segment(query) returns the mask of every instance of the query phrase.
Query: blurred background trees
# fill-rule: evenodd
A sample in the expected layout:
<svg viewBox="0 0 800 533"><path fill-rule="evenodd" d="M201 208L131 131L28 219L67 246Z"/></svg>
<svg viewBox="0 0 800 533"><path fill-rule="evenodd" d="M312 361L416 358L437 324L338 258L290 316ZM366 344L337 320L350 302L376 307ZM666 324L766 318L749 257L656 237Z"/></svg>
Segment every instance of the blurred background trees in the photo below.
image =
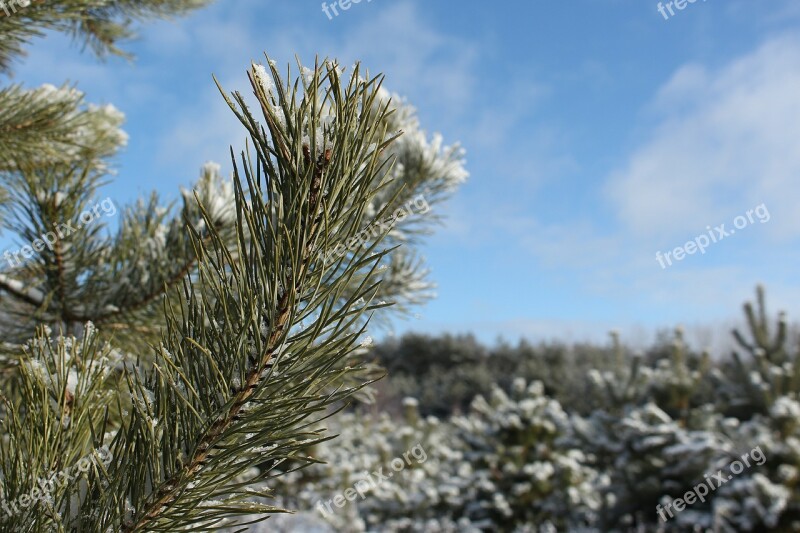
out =
<svg viewBox="0 0 800 533"><path fill-rule="evenodd" d="M746 303L744 327L733 332L744 353L714 354L693 352L686 344L682 328L663 334L644 352L633 352L615 332L607 346L551 343L484 346L470 336L408 334L376 345L370 353L390 371L380 383L377 406L358 406L336 426L347 444L321 443L316 456L328 462L297 474L286 491L307 497L298 507L337 530L442 531L795 531L800 527L799 472L800 448L797 386L798 352L790 337L785 314L770 315L762 287L757 287L755 304ZM310 504L341 491L370 468L385 465L418 442L431 458L400 479L393 480L325 520ZM720 487L664 523L655 508L680 497L705 480L758 446L764 457ZM374 457L368 467L357 462L364 457Z"/></svg>

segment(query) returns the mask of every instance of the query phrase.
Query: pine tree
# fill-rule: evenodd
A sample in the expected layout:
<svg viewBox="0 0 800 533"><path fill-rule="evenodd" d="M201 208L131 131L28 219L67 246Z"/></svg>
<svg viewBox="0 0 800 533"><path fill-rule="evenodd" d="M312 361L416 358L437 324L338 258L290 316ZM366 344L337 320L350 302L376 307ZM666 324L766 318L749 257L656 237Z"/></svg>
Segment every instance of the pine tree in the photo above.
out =
<svg viewBox="0 0 800 533"><path fill-rule="evenodd" d="M430 139L420 128L413 108L383 89L381 76L371 76L356 64L348 73L332 60L281 75L270 59L248 71L260 119L239 92L223 96L250 136L248 146L237 155L232 151L233 177L223 180L217 165L207 164L194 188L183 192L181 209L170 209L154 194L125 208L96 198L111 166L111 158L125 143L121 114L115 108L93 106L73 87L6 88L0 92L0 175L5 188L2 222L22 246L0 273L3 372L0 523L3 531L207 531L226 526L243 517L259 521L279 510L268 503L274 496L265 482L284 473L279 464L290 460L300 468L315 461L309 450L330 436L316 423L370 383L375 369L365 361L366 326L394 302L401 311L432 296L426 270L408 246L431 229L439 216L431 210L466 178L461 148L443 146L439 136ZM47 29L65 30L99 54L120 53L116 42L130 34L130 21L186 12L205 1L66 0L32 4L0 19L0 67L7 71L29 38ZM115 234L101 217L117 213L121 216Z"/></svg>
<svg viewBox="0 0 800 533"><path fill-rule="evenodd" d="M782 312L778 315L774 329L770 327L763 286L757 286L756 291L756 305L750 302L744 304L743 309L750 339L737 328L732 333L739 347L746 352L747 358L734 350L731 354L730 368L727 376L719 376L721 387L723 408L728 412L744 418L757 414L767 414L780 396L800 393L800 364L797 353L791 353L789 346L788 330L786 314Z"/></svg>
<svg viewBox="0 0 800 533"><path fill-rule="evenodd" d="M528 383L517 378L509 395L496 386L489 397L478 396L472 403L470 413L443 420L419 416L416 399L408 398L404 401L404 417L391 417L386 414L364 417L348 414L340 420L341 439L318 445L317 453L325 462L283 478L280 492L294 496L299 506L330 523L337 531L445 532L516 531L574 531L591 524L600 502L597 471L586 465L586 458L580 450L563 445L562 439L570 433L570 420L558 402L546 396L541 382ZM355 487L360 493L340 506L330 500ZM380 473L388 474L381 481Z"/></svg>
<svg viewBox="0 0 800 533"><path fill-rule="evenodd" d="M764 288L760 285L756 289L756 303L746 302L743 307L748 333L737 329L733 331L734 338L749 357L742 357L737 351L733 352L727 368L717 372L718 409L732 417L737 423L727 425L726 434L734 442L747 442L759 446L765 457L765 462L721 489L715 504L715 518L720 530L729 531L772 529L779 530L797 530L800 526L800 502L797 489L800 477L800 351L790 346L786 314L779 312L774 327L770 327L770 315L767 309Z"/></svg>
<svg viewBox="0 0 800 533"><path fill-rule="evenodd" d="M681 328L675 330L670 355L651 366L644 363L639 355L627 358L617 334L612 332L612 340L618 363L616 372L591 372L599 407L588 417L572 417L579 446L594 462L594 467L606 475L598 489L605 496L598 524L605 530L626 530L640 528L653 528L661 521L654 510L665 496L678 497L700 480L720 454L729 451L727 440L717 434L720 416L693 401L701 388L709 364L707 355L702 356L697 370L690 367ZM710 525L709 505L695 507L662 526L667 530L682 530L690 523Z"/></svg>

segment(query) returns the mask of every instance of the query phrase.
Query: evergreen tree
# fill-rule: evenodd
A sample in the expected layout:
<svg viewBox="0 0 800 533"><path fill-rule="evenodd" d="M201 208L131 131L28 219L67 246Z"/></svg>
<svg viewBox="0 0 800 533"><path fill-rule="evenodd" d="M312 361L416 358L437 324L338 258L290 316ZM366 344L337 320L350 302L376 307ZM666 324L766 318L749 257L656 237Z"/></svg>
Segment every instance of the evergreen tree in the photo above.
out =
<svg viewBox="0 0 800 533"><path fill-rule="evenodd" d="M660 520L654 510L664 496L678 497L700 480L721 451L727 451L726 440L716 434L719 417L713 410L694 405L693 398L699 391L705 370L703 364L696 371L689 367L682 330L675 330L671 356L649 366L637 355L627 359L617 333L612 333L612 340L618 363L617 371L590 373L595 384L598 408L588 417L572 417L579 446L593 460L595 468L606 474L605 483L597 488L605 495L598 523L604 530L633 530L637 528L653 528ZM709 524L708 506L700 506L679 516L664 527L668 530L680 530L686 526L686 521Z"/></svg>
<svg viewBox="0 0 800 533"><path fill-rule="evenodd" d="M375 370L364 361L368 318L394 303L401 309L430 297L430 285L420 259L405 248L431 229L439 216L431 210L465 179L462 151L422 132L412 107L383 89L381 77L370 76L356 64L349 72L330 60L281 76L271 60L248 71L260 120L239 92L223 96L251 138L246 150L233 155L233 178L223 180L217 165L206 164L194 189L183 191L180 209L165 207L155 194L124 208L96 199L114 155L126 141L117 109L90 105L76 88L10 86L0 93L0 179L4 183L3 227L14 235L21 248L0 271L4 368L0 458L3 531L203 531L221 528L243 518L261 520L278 509L263 500L274 496L263 482L284 473L276 467L290 459L300 468L315 461L307 452L329 435L315 423L370 382ZM118 53L117 41L129 35L132 21L185 12L208 2L169 0L66 0L32 4L0 19L0 66L7 71L28 40L46 29L65 30L99 54ZM115 234L101 218L113 212L121 215Z"/></svg>
<svg viewBox="0 0 800 533"><path fill-rule="evenodd" d="M737 329L732 332L738 344L746 352L747 358L734 351L728 366L717 372L718 409L730 415L737 422L726 426L725 433L734 442L747 442L760 446L766 462L722 488L715 502L715 520L721 530L729 531L769 529L794 531L800 528L800 496L797 489L800 478L800 353L790 346L786 314L781 311L771 328L763 286L757 286L755 306L751 301L744 304L747 333Z"/></svg>
<svg viewBox="0 0 800 533"><path fill-rule="evenodd" d="M779 313L774 329L770 326L768 313L766 308L764 287L758 286L756 290L756 304L747 301L743 308L749 335L735 328L732 333L738 345L746 354L745 358L737 351L732 351L729 370L725 376L718 376L721 395L720 402L726 411L744 419L756 414L767 414L776 401L783 395L800 393L800 364L797 353L790 353L787 322L785 313Z"/></svg>
<svg viewBox="0 0 800 533"><path fill-rule="evenodd" d="M544 395L542 383L528 383L520 379L515 381L509 395L496 386L487 399L480 395L473 402L469 413L444 420L419 416L416 399L405 399L403 416L393 418L384 413L377 416L358 417L350 413L339 420L340 439L319 444L315 455L326 462L280 479L279 493L292 495L299 508L309 510L339 531L446 532L516 531L571 531L591 525L600 503L598 473L586 464L586 458L581 451L564 444L563 439L570 433L570 421L558 402ZM354 487L361 492L343 505L331 504L332 499ZM383 469L384 479L375 474Z"/></svg>

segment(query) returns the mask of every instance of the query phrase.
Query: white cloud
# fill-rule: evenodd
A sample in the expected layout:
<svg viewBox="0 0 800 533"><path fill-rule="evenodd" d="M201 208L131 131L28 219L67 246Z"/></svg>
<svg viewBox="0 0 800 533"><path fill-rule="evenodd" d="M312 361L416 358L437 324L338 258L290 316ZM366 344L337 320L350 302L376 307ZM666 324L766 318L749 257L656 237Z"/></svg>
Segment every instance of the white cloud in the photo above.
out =
<svg viewBox="0 0 800 533"><path fill-rule="evenodd" d="M796 199L800 193L800 102L797 89L800 85L800 38L782 37L771 40L753 52L716 70L693 64L678 70L656 97L653 107L662 117L653 134L629 159L625 167L612 176L608 184L608 192L627 230L642 236L684 236L728 219L764 202L774 217L767 231L777 237L795 236L800 229L800 211L796 209Z"/></svg>

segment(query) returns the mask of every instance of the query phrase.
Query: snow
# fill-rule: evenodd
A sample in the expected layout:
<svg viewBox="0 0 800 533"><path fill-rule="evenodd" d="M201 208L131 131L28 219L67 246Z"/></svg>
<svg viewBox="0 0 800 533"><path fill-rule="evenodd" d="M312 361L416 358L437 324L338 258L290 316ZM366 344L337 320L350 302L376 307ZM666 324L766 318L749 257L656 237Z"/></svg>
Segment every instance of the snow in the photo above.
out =
<svg viewBox="0 0 800 533"><path fill-rule="evenodd" d="M266 95L271 96L275 88L274 82L270 74L268 74L266 68L260 64L253 64L252 67L253 75L256 82L264 92Z"/></svg>
<svg viewBox="0 0 800 533"><path fill-rule="evenodd" d="M12 278L0 272L0 283L1 283L7 286L12 290L23 295L27 298L37 303L37 305L41 304L44 300L44 294L36 288L26 286L23 282Z"/></svg>

